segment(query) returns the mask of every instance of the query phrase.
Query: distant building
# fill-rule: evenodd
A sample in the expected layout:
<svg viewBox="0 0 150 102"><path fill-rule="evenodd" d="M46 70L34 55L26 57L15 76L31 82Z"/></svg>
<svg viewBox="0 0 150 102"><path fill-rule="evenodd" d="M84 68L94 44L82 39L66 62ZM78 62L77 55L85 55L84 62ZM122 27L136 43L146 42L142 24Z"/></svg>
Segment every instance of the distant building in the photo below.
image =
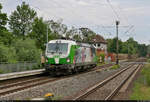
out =
<svg viewBox="0 0 150 102"><path fill-rule="evenodd" d="M98 60L101 64L101 62L106 62L108 58L107 55L107 42L101 35L97 34L94 38L93 36L91 43L93 44L96 49L96 55L99 56L98 59ZM101 56L99 55L103 54L104 54L104 58Z"/></svg>
<svg viewBox="0 0 150 102"><path fill-rule="evenodd" d="M107 42L101 35L97 34L93 39L91 42L92 42L94 46L97 50L99 53L104 52L102 53L107 54Z"/></svg>

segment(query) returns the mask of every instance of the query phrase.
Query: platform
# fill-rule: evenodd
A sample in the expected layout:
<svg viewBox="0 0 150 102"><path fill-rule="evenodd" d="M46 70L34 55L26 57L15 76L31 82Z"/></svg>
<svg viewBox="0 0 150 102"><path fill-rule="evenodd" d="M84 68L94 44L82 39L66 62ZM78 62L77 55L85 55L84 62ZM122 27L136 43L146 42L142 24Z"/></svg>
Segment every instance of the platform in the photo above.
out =
<svg viewBox="0 0 150 102"><path fill-rule="evenodd" d="M16 72L4 74L0 74L0 81L3 80L5 80L15 78L23 77L33 75L41 74L45 69L41 69L37 70L26 71L20 72Z"/></svg>

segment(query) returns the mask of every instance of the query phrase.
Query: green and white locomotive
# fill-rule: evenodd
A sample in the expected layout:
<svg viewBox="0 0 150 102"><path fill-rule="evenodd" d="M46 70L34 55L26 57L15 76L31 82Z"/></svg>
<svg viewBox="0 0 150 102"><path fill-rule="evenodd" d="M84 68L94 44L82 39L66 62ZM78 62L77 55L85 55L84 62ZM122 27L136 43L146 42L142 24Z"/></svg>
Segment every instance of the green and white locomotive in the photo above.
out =
<svg viewBox="0 0 150 102"><path fill-rule="evenodd" d="M96 51L93 45L92 44L76 42L77 41L67 40L60 39L56 40L52 40L47 44L46 51L45 56L46 54L46 59L45 70L51 74L58 75L63 74L67 75L65 74L76 72L90 68L95 67L97 62L96 53Z"/></svg>

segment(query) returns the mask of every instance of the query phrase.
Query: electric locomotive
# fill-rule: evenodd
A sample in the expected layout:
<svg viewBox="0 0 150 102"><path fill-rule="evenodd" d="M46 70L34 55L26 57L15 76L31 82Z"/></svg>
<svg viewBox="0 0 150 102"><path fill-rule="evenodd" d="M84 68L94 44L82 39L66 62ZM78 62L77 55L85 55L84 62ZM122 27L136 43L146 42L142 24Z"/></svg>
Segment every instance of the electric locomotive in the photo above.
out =
<svg viewBox="0 0 150 102"><path fill-rule="evenodd" d="M68 74L76 72L90 68L96 67L97 62L96 51L93 45L92 44L76 42L77 41L70 40L56 39L58 40L53 40L49 41L49 42L46 47L46 53L45 51L46 58L45 71L53 75Z"/></svg>

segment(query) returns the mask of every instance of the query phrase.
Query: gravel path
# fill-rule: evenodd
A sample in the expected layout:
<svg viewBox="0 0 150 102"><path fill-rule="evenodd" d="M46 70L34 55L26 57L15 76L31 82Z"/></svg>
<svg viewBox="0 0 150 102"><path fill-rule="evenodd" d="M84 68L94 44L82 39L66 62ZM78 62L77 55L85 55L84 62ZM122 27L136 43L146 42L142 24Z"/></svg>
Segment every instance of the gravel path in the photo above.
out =
<svg viewBox="0 0 150 102"><path fill-rule="evenodd" d="M37 86L36 87L27 89L17 92L4 96L0 97L0 100L30 100L28 99L43 97L45 94L50 92L54 94L55 97L60 97L61 100L64 97L74 95L82 89L84 89L95 84L96 83L103 80L109 76L113 74L122 69L124 65L122 67L116 70L99 71L96 71L83 74L79 76L75 76L73 77L67 78L53 82L48 83L43 85ZM125 65L127 65L126 63Z"/></svg>
<svg viewBox="0 0 150 102"><path fill-rule="evenodd" d="M87 100L104 100L117 86L121 84L120 83L124 81L128 76L129 74L133 72L133 70L135 70L137 66L138 65L134 65L134 66L121 74L115 78L113 79L103 86L95 91L95 92L89 95L84 99Z"/></svg>

